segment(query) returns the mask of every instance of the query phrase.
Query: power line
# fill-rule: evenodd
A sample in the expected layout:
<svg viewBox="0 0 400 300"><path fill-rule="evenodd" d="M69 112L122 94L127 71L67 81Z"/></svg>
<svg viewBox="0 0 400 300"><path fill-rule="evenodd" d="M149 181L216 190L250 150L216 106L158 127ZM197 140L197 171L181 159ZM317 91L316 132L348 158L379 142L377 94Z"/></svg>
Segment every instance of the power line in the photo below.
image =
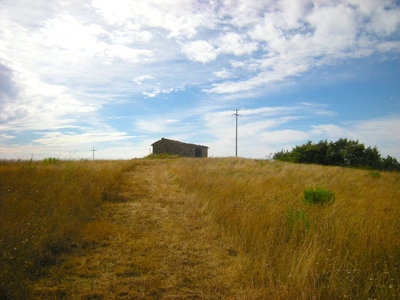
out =
<svg viewBox="0 0 400 300"><path fill-rule="evenodd" d="M236 109L234 114L233 114L236 118L236 136L235 151L235 155L237 158L237 152L238 136L238 116L240 116L239 112L238 114L238 109Z"/></svg>

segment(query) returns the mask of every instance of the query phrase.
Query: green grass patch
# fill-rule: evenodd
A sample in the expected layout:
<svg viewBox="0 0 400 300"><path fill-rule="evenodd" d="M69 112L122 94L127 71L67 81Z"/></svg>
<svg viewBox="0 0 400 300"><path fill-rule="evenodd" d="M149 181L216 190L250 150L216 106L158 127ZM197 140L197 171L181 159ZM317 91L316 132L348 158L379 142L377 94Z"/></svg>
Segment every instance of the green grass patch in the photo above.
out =
<svg viewBox="0 0 400 300"><path fill-rule="evenodd" d="M287 209L286 217L289 225L293 227L297 226L304 229L307 233L310 227L310 220L308 215L306 211L300 208L301 209L292 209L288 206Z"/></svg>
<svg viewBox="0 0 400 300"><path fill-rule="evenodd" d="M335 194L332 192L324 188L318 187L316 188L308 188L303 190L303 195L302 202L306 204L330 204L334 202L335 198Z"/></svg>

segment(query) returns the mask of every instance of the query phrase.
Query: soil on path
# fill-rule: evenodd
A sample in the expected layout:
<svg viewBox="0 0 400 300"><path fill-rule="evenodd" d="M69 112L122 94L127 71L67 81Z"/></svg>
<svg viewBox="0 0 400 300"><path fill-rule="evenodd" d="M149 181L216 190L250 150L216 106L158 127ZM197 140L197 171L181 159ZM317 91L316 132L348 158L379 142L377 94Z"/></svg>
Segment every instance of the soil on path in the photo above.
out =
<svg viewBox="0 0 400 300"><path fill-rule="evenodd" d="M73 252L65 255L60 263L49 270L48 275L37 283L35 295L41 299L220 299L235 299L237 288L238 260L240 256L229 241L219 235L212 222L199 210L190 197L174 183L168 172L171 163L163 161L149 161L140 165L125 175L122 195L126 202L106 203L99 219L86 229L85 246L80 246Z"/></svg>

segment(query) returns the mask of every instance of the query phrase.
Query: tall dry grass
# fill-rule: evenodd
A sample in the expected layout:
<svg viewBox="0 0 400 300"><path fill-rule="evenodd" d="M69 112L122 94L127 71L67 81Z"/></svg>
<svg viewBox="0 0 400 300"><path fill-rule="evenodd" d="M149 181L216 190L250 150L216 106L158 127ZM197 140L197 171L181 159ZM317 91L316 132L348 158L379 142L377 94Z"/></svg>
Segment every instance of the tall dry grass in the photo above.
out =
<svg viewBox="0 0 400 300"><path fill-rule="evenodd" d="M0 299L29 299L29 285L32 278L41 274L44 269L55 262L59 254L67 250L70 245L79 243L82 232L87 231L87 226L96 210L104 200L117 200L123 171L131 167L132 163L128 161L68 161L46 160L42 162L26 161L0 161Z"/></svg>
<svg viewBox="0 0 400 300"><path fill-rule="evenodd" d="M248 257L243 262L241 279L243 286L252 287L268 299L396 299L400 294L400 173L382 173L378 176L370 171L311 165L305 165L231 158L213 159L178 159L171 168L171 174L184 189L196 195L195 199L203 210L211 214L223 232L233 238L237 246ZM322 187L335 193L336 199L332 205L305 205L301 200L303 190L311 187Z"/></svg>

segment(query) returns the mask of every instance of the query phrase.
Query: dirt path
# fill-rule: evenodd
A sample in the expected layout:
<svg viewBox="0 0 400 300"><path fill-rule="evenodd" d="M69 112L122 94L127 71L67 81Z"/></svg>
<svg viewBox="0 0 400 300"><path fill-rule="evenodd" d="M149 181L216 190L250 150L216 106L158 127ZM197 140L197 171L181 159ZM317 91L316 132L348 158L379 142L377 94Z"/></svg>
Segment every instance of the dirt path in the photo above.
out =
<svg viewBox="0 0 400 300"><path fill-rule="evenodd" d="M96 238L90 243L90 230L88 230L87 246L65 256L63 262L50 270L48 277L41 280L36 286L36 297L44 299L170 299L207 299L236 298L234 286L238 272L236 261L239 257L237 251L225 240L221 237L201 212L191 203L190 198L173 182L168 174L169 163L162 161L154 161L137 167L125 175L123 195L127 202L106 204L100 222L95 223L94 230L104 233L107 238L99 242Z"/></svg>

